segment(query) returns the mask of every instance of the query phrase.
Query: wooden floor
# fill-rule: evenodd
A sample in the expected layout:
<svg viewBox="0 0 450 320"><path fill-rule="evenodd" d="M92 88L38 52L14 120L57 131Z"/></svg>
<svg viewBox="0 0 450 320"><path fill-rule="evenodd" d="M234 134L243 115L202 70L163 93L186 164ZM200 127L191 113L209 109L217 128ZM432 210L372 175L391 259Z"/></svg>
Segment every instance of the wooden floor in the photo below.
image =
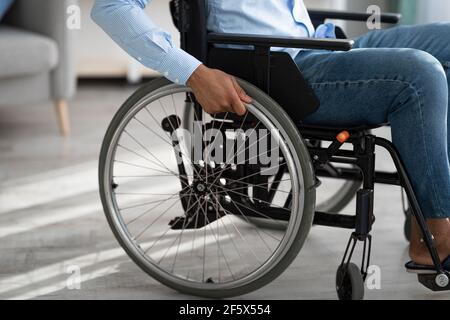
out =
<svg viewBox="0 0 450 320"><path fill-rule="evenodd" d="M114 84L82 84L76 99L70 103L70 108L73 132L69 139L59 137L52 105L44 104L20 108L4 107L0 108L0 299L180 299L191 298L168 289L146 275L128 259L111 234L103 215L97 189L97 162L101 141L106 128L114 113L135 88ZM377 221L374 232L374 247L372 263L381 268L381 290L366 290L366 299L450 299L450 293L432 293L421 287L414 276L406 273L403 266L407 259L407 243L403 236L403 217L399 188L379 186L376 191L376 209ZM259 291L246 295L242 299L336 299L334 280L336 271L350 232L338 230L314 227L302 251L294 263L280 278ZM81 278L81 290L70 289L71 281L78 272L78 266ZM379 153L379 165L385 169L392 167L385 153ZM387 130L381 130L380 135L387 135ZM353 206L346 210L351 214Z"/></svg>

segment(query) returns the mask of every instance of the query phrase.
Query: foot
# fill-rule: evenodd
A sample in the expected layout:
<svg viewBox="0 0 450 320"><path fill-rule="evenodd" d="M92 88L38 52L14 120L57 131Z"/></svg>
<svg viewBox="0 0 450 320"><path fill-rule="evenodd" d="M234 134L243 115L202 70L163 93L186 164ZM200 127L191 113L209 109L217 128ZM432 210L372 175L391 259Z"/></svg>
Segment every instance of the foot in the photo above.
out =
<svg viewBox="0 0 450 320"><path fill-rule="evenodd" d="M450 255L450 219L428 219L427 222L429 228L434 238L434 243L437 249L441 261L446 260ZM433 261L425 244L422 240L423 236L419 226L415 218L413 218L409 254L411 258L416 264L427 265L433 265Z"/></svg>

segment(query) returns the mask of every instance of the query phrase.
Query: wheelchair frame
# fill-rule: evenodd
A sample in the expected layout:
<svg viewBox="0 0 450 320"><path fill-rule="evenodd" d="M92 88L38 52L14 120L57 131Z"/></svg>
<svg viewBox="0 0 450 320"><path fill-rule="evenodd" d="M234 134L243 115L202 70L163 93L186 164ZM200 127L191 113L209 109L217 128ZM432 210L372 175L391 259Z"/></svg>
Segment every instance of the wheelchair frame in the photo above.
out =
<svg viewBox="0 0 450 320"><path fill-rule="evenodd" d="M374 207L374 187L376 183L399 186L405 189L413 213L418 222L424 237L424 241L433 260L436 274L422 274L417 276L421 284L434 291L450 290L449 274L443 268L425 219L402 161L394 145L388 140L374 136L369 131L375 127L350 128L348 140L337 141L336 136L345 128L331 128L315 127L300 125L299 130L304 139L315 141L328 141L333 143L327 148L312 146L308 148L317 177L331 178L362 181L362 189L357 192L356 214L352 216L322 212L316 212L314 220L315 225L351 229L355 229L349 240L341 265L348 265L358 242L363 242L363 254L361 266L361 275L365 280L370 263L371 241L371 229L375 219L373 211ZM319 102L291 58L285 53L271 52L271 47L277 47L347 51L352 49L353 41L344 39L320 39L259 36L249 35L208 33L206 29L206 14L204 0L172 0L170 4L173 20L181 34L181 47L210 67L218 68L252 83L277 101L298 124L307 115L315 111L319 106ZM349 12L310 10L311 19L316 26L328 19L335 19L357 21L366 21L372 15ZM381 147L389 151L398 172L384 172L375 170L375 146ZM401 18L400 14L382 14L381 23L396 24ZM232 45L253 46L254 50L237 50L217 48L216 45ZM289 83L299 84L296 90L284 90L286 86L280 85L280 73L284 76L285 84L287 75ZM351 164L358 169L348 169L332 170L330 163ZM352 150L340 150L344 142L352 145ZM341 38L346 36L339 27L336 34ZM226 53L227 61L222 60ZM196 108L201 108L197 103Z"/></svg>

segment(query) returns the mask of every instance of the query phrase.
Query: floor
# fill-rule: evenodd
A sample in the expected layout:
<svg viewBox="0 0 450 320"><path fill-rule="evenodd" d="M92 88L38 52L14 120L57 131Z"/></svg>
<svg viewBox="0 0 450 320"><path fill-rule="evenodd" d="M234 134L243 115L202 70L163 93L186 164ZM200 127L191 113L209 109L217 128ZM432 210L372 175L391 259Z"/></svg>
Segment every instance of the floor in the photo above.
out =
<svg viewBox="0 0 450 320"><path fill-rule="evenodd" d="M98 194L97 181L97 160L102 139L111 118L120 105L136 88L125 85L85 83L81 85L78 95L70 104L73 132L70 138L64 139L58 135L53 108L47 104L29 106L23 108L1 107L0 115L0 299L182 299L191 298L168 289L145 274L129 260L115 240L104 218ZM372 263L380 268L380 289L366 290L366 299L449 299L448 293L433 294L419 285L415 276L405 273L403 266L407 259L407 244L403 235L403 216L399 188L379 186L376 191L376 208L377 222L374 228L374 247ZM300 255L282 276L259 291L246 295L241 299L336 299L334 286L335 273L350 232L314 226ZM379 153L379 166L385 169L392 167L385 153ZM378 134L388 136L387 130L383 129ZM76 285L81 278L80 288Z"/></svg>

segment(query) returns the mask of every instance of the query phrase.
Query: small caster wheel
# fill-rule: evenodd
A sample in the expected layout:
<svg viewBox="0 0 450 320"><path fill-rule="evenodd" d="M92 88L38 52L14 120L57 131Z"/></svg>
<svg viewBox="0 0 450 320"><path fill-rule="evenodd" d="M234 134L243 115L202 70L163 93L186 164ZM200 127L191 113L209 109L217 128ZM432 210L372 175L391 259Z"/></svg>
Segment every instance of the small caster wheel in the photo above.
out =
<svg viewBox="0 0 450 320"><path fill-rule="evenodd" d="M411 236L411 230L413 215L410 207L407 212L405 214L404 233L404 235L407 241L410 242Z"/></svg>
<svg viewBox="0 0 450 320"><path fill-rule="evenodd" d="M336 288L339 300L363 300L364 296L364 281L359 268L353 263L349 263L348 265L346 264L340 266L337 271L336 278Z"/></svg>

